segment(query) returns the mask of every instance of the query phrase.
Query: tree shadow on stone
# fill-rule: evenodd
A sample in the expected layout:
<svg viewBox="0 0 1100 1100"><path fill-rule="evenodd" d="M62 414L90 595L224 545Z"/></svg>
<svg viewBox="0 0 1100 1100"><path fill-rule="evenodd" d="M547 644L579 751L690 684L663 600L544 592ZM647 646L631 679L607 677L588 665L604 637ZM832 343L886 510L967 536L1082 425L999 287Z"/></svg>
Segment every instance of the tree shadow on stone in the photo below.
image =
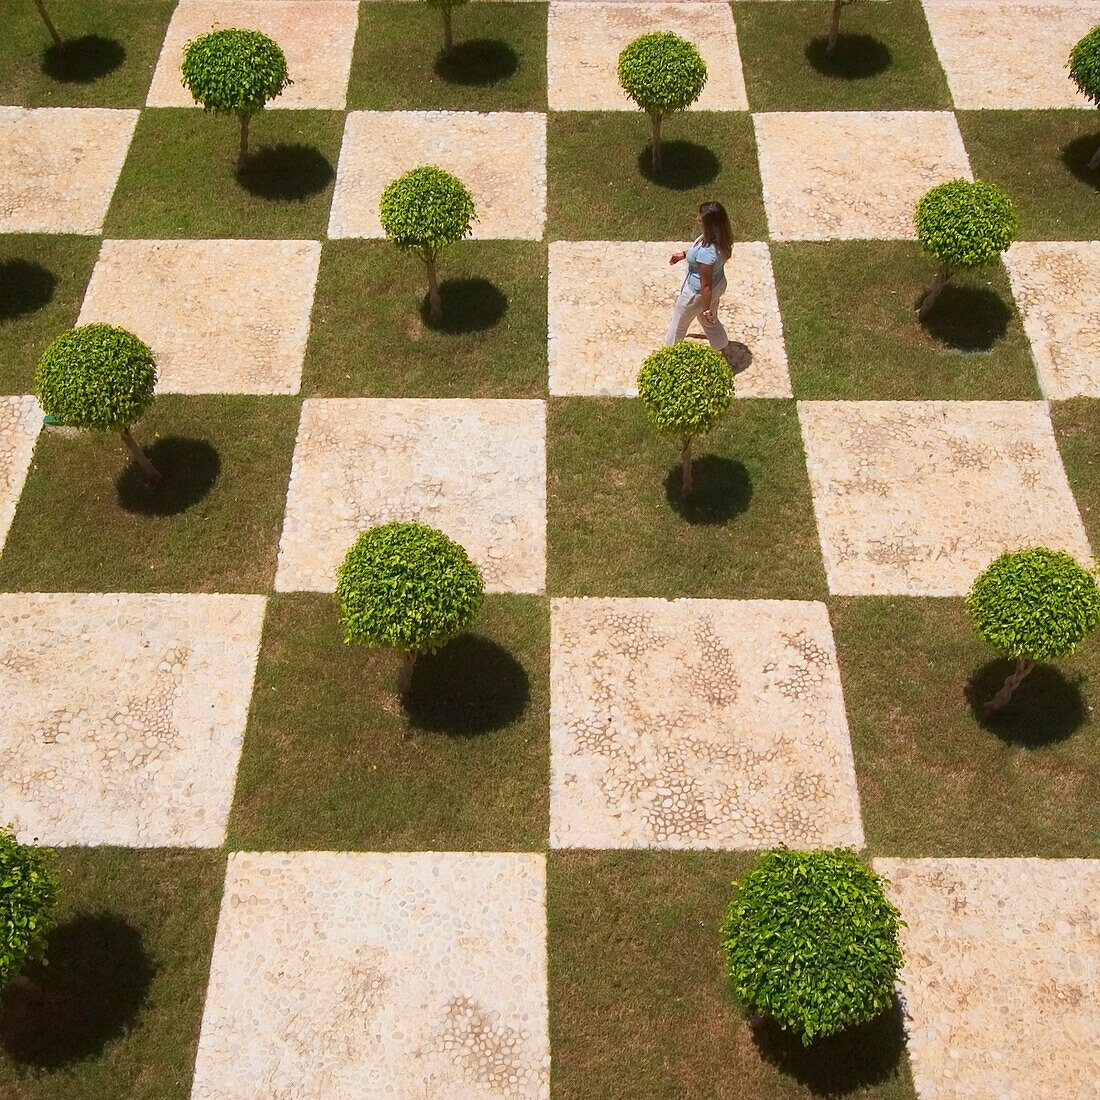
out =
<svg viewBox="0 0 1100 1100"><path fill-rule="evenodd" d="M688 190L710 182L716 178L721 169L721 164L716 155L708 148L689 141L675 140L662 143L662 167L655 171L652 166L652 144L646 146L639 155L637 164L640 174L654 184L672 190Z"/></svg>
<svg viewBox="0 0 1100 1100"><path fill-rule="evenodd" d="M0 262L0 324L39 310L52 301L57 281L53 273L38 263L21 259L11 259Z"/></svg>
<svg viewBox="0 0 1100 1100"><path fill-rule="evenodd" d="M895 998L893 1008L871 1021L838 1035L819 1039L806 1048L799 1037L782 1029L771 1017L749 1020L753 1041L763 1059L820 1097L839 1097L886 1082L897 1074L905 1052L904 1016L900 1002Z"/></svg>
<svg viewBox="0 0 1100 1100"><path fill-rule="evenodd" d="M1089 185L1095 190L1100 191L1100 168L1088 169L1087 165L1100 146L1100 133L1093 133L1073 139L1061 148L1061 161L1075 178Z"/></svg>
<svg viewBox="0 0 1100 1100"><path fill-rule="evenodd" d="M970 352L989 351L1005 334L1013 312L997 293L988 288L947 283L927 316L920 323L929 336L952 349Z"/></svg>
<svg viewBox="0 0 1100 1100"><path fill-rule="evenodd" d="M887 45L874 37L864 34L839 34L835 54L830 57L826 52L828 37L817 37L807 44L804 53L810 65L822 75L847 80L865 79L880 74L892 64L892 53Z"/></svg>
<svg viewBox="0 0 1100 1100"><path fill-rule="evenodd" d="M1034 748L1066 740L1083 725L1087 718L1087 707L1080 688L1080 681L1069 681L1055 665L1038 664L1022 682L1009 702L999 711L988 715L983 712L984 705L996 694L1016 664L1015 660L1000 658L985 664L974 672L965 686L964 692L975 722L1007 743Z"/></svg>
<svg viewBox="0 0 1100 1100"><path fill-rule="evenodd" d="M508 308L508 297L494 284L485 278L445 279L439 287L443 317L438 321L431 320L429 297L425 295L420 306L420 315L425 326L436 331L452 334L459 334L485 330L494 326L502 319Z"/></svg>
<svg viewBox="0 0 1100 1100"><path fill-rule="evenodd" d="M417 660L405 709L410 723L415 729L461 736L473 736L504 727L520 718L528 706L531 689L526 671L510 652L495 641L477 634L461 634L433 653L421 655Z"/></svg>
<svg viewBox="0 0 1100 1100"><path fill-rule="evenodd" d="M59 47L52 44L42 52L41 72L61 83L89 84L118 69L126 59L126 49L117 40L93 34L67 40Z"/></svg>
<svg viewBox="0 0 1100 1100"><path fill-rule="evenodd" d="M30 985L19 983L9 988L0 1007L0 1045L14 1062L43 1069L56 1069L98 1056L110 1042L122 1036L133 1026L145 1002L156 970L145 949L141 933L120 917L112 913L81 914L55 927L49 935L46 954L48 965L33 964L23 972Z"/></svg>
<svg viewBox="0 0 1100 1100"><path fill-rule="evenodd" d="M117 497L122 508L129 512L155 516L172 516L184 512L207 496L220 474L221 462L219 452L207 441L177 436L167 436L158 439L144 449L151 462L163 476L163 480L155 484L148 483L136 463L130 462L116 480Z"/></svg>
<svg viewBox="0 0 1100 1100"><path fill-rule="evenodd" d="M244 166L236 172L236 178L242 187L256 197L274 201L302 201L323 191L335 179L335 170L327 158L315 147L302 144L278 144L259 148L250 154Z"/></svg>
<svg viewBox="0 0 1100 1100"><path fill-rule="evenodd" d="M475 39L456 43L450 53L443 52L438 55L434 65L435 72L448 83L466 86L486 86L494 84L514 74L518 68L519 58L513 49L501 40Z"/></svg>
<svg viewBox="0 0 1100 1100"><path fill-rule="evenodd" d="M693 463L693 490L686 499L682 492L683 467L679 462L669 469L664 482L666 499L671 507L687 522L694 525L723 525L748 508L753 492L752 483L746 467L738 461L707 453L696 458Z"/></svg>

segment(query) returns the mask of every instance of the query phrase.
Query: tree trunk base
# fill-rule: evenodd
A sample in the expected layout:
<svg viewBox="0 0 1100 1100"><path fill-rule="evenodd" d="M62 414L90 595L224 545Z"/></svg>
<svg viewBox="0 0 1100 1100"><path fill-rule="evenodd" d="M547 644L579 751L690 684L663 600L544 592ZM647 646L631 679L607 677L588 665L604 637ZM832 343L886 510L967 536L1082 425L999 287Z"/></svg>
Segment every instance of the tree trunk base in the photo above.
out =
<svg viewBox="0 0 1100 1100"><path fill-rule="evenodd" d="M835 55L839 33L839 25L842 5L841 0L834 0L834 4L829 34L825 52L827 57L831 58Z"/></svg>
<svg viewBox="0 0 1100 1100"><path fill-rule="evenodd" d="M652 130L652 149L651 164L653 171L657 172L661 170L662 166L661 133L661 120L660 116L651 116Z"/></svg>
<svg viewBox="0 0 1100 1100"><path fill-rule="evenodd" d="M1010 701L1020 684L1035 667L1035 662L1028 658L1018 658L1015 669L1009 675L996 695L983 706L983 714L989 716L998 712Z"/></svg>
<svg viewBox="0 0 1100 1100"><path fill-rule="evenodd" d="M941 268L935 278L931 287L922 301L917 312L918 321L924 321L931 310L950 277L950 272L945 268Z"/></svg>
<svg viewBox="0 0 1100 1100"><path fill-rule="evenodd" d="M1086 169L1091 171L1100 168L1100 147L1098 147L1096 151L1086 165Z"/></svg>
<svg viewBox="0 0 1100 1100"><path fill-rule="evenodd" d="M45 7L44 0L35 0L35 5L43 21L51 36L55 48L59 51L63 50L64 46L64 41L58 31Z"/></svg>
<svg viewBox="0 0 1100 1100"><path fill-rule="evenodd" d="M682 475L681 496L685 498L691 494L694 488L693 481L692 441L689 437L683 443L681 453Z"/></svg>
<svg viewBox="0 0 1100 1100"><path fill-rule="evenodd" d="M147 482L152 485L159 483L163 480L163 476L153 464L144 451L136 442L128 429L123 429L121 435L124 443L131 456L142 472Z"/></svg>
<svg viewBox="0 0 1100 1100"><path fill-rule="evenodd" d="M429 314L431 321L437 323L443 319L435 256L425 257L429 294Z"/></svg>
<svg viewBox="0 0 1100 1100"><path fill-rule="evenodd" d="M401 701L407 701L410 695L414 670L418 654L418 650L410 649L403 654L402 661L398 674L398 693Z"/></svg>

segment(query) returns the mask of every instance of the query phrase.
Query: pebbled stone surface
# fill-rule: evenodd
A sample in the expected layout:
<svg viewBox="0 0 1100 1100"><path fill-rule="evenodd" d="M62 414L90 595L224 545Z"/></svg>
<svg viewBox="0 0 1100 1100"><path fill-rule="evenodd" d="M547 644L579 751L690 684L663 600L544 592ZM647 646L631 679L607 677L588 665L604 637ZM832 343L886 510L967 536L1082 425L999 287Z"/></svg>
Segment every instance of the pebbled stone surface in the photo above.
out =
<svg viewBox="0 0 1100 1100"><path fill-rule="evenodd" d="M34 397L25 395L0 396L0 555L2 555L5 540L13 518L33 454L35 444L42 422L42 411Z"/></svg>

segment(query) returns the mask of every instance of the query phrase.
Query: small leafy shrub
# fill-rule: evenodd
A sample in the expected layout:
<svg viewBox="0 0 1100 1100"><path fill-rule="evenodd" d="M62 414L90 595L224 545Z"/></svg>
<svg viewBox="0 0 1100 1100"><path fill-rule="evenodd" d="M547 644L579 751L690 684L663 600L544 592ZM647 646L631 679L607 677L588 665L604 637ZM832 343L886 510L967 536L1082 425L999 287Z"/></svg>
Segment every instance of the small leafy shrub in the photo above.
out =
<svg viewBox="0 0 1100 1100"><path fill-rule="evenodd" d="M722 945L736 996L761 1013L771 1015L780 1026L800 1036L804 1045L870 1020L892 1007L895 985L902 958L898 942L900 914L884 894L882 880L847 849L804 853L781 848L766 852L739 884L722 925Z"/></svg>
<svg viewBox="0 0 1100 1100"><path fill-rule="evenodd" d="M433 651L465 627L481 606L485 589L479 569L460 545L438 530L418 523L391 522L364 531L348 552L338 572L336 594L347 641L404 650L404 658L399 679L400 696L407 698L418 653Z"/></svg>
<svg viewBox="0 0 1100 1100"><path fill-rule="evenodd" d="M439 10L442 16L444 36L444 54L449 55L453 52L452 9L467 2L467 0L426 0L428 5Z"/></svg>
<svg viewBox="0 0 1100 1100"><path fill-rule="evenodd" d="M19 844L10 830L0 828L0 991L8 985L25 963L41 959L46 946L46 936L53 924L53 912L59 891L59 884L52 850Z"/></svg>
<svg viewBox="0 0 1100 1100"><path fill-rule="evenodd" d="M413 169L390 183L383 192L380 202L380 220L387 238L400 249L418 254L425 264L429 288L430 316L436 323L443 317L438 287L437 259L440 251L464 238L470 231L475 215L473 198L463 182L438 167L423 166Z"/></svg>
<svg viewBox="0 0 1100 1100"><path fill-rule="evenodd" d="M240 143L237 167L241 171L247 162L249 125L252 116L291 84L284 53L272 39L257 30L223 29L210 32L187 43L181 67L182 81L197 102L208 112L237 115L240 127Z"/></svg>
<svg viewBox="0 0 1100 1100"><path fill-rule="evenodd" d="M1039 661L1068 657L1100 621L1100 593L1094 576L1066 553L1037 547L1004 553L977 576L965 600L966 610L979 637L1018 663L996 695L984 706L987 714L1006 706L1018 686Z"/></svg>
<svg viewBox="0 0 1100 1100"><path fill-rule="evenodd" d="M618 59L618 79L624 91L650 118L652 130L652 166L655 171L661 169L661 121L668 114L685 109L697 100L707 81L707 68L695 45L671 32L654 32L635 39L622 50Z"/></svg>
<svg viewBox="0 0 1100 1100"><path fill-rule="evenodd" d="M1100 26L1096 26L1073 47L1068 60L1069 77L1084 96L1096 105L1100 107ZM1100 145L1086 165L1089 170L1100 168Z"/></svg>
<svg viewBox="0 0 1100 1100"><path fill-rule="evenodd" d="M638 391L650 421L659 432L679 437L681 441L682 491L685 496L692 491L692 444L695 437L713 428L729 407L733 395L734 381L731 367L721 354L706 346L682 341L674 345L658 349L645 360L638 376Z"/></svg>

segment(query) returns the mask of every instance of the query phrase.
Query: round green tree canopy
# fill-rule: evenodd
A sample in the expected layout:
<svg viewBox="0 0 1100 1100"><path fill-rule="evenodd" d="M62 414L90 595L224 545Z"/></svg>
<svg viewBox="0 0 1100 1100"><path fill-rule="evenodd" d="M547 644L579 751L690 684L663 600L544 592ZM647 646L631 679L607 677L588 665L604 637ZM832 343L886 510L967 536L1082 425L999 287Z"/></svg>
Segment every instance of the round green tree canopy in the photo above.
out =
<svg viewBox="0 0 1100 1100"><path fill-rule="evenodd" d="M1069 656L1100 620L1100 594L1094 576L1067 554L1042 548L1029 548L1003 554L976 578L964 603L978 635L1009 657L1039 661Z"/></svg>
<svg viewBox="0 0 1100 1100"><path fill-rule="evenodd" d="M652 115L663 115L686 108L700 96L707 79L707 69L695 45L671 32L654 32L635 39L621 51L618 61L618 78L623 90L642 110Z"/></svg>
<svg viewBox="0 0 1100 1100"><path fill-rule="evenodd" d="M454 176L436 167L422 166L408 172L392 182L385 188L380 201L380 219L387 238L403 249L436 252L460 240L469 233L474 216L473 198L463 183Z"/></svg>
<svg viewBox="0 0 1100 1100"><path fill-rule="evenodd" d="M46 936L53 923L52 912L60 889L54 863L54 853L50 850L19 844L9 830L0 828L0 990L16 975L24 963L40 958L46 946Z"/></svg>
<svg viewBox="0 0 1100 1100"><path fill-rule="evenodd" d="M349 551L339 571L336 590L347 641L428 651L437 647L463 628L482 605L484 589L481 574L464 549L439 530L418 523L392 522L364 531Z"/></svg>
<svg viewBox="0 0 1100 1100"><path fill-rule="evenodd" d="M992 184L959 178L933 187L919 201L914 215L918 238L925 251L948 268L968 268L990 263L1013 242L1017 228L1017 218L1012 202L1001 189Z"/></svg>
<svg viewBox="0 0 1100 1100"><path fill-rule="evenodd" d="M284 53L272 39L259 31L238 29L223 29L210 32L187 43L181 68L183 83L206 110L222 113L249 113L262 109L266 103L280 94L291 82Z"/></svg>
<svg viewBox="0 0 1100 1100"><path fill-rule="evenodd" d="M674 345L658 349L645 360L638 376L639 393L651 422L662 433L684 436L693 436L705 432L715 425L728 408L732 398L734 385L732 370L722 355L707 346L682 341Z"/></svg>
<svg viewBox="0 0 1100 1100"><path fill-rule="evenodd" d="M144 342L126 330L103 323L93 323L72 329L55 338L42 355L35 373L35 391L42 408L61 425L107 431L123 430L136 422L152 401L156 379L156 370L151 350Z"/></svg>
<svg viewBox="0 0 1100 1100"><path fill-rule="evenodd" d="M742 879L723 923L722 934L727 967L738 997L801 1037L805 1044L875 1018L893 1005L895 982L902 960L898 944L899 912L885 896L880 878L862 864L852 850L801 852L781 848L764 853L753 870Z"/></svg>
<svg viewBox="0 0 1100 1100"><path fill-rule="evenodd" d="M1069 58L1069 75L1080 91L1095 104L1100 105L1100 26L1096 26L1074 46Z"/></svg>

